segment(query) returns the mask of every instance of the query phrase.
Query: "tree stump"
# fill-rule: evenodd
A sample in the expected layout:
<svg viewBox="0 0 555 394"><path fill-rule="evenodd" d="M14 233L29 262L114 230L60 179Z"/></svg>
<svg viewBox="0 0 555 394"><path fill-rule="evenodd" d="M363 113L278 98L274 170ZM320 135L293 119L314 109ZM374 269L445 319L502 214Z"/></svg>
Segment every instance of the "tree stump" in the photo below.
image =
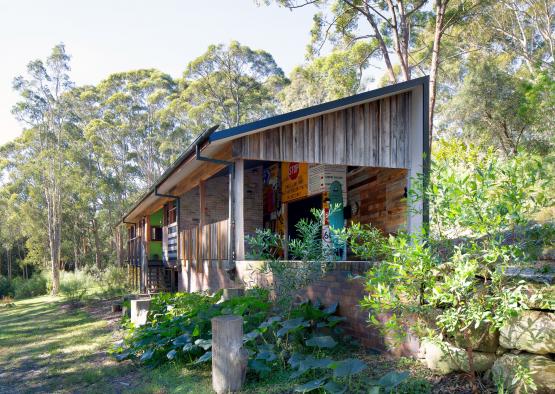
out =
<svg viewBox="0 0 555 394"><path fill-rule="evenodd" d="M219 394L237 392L240 390L245 381L248 356L247 351L242 348L243 344L243 320L241 316L227 315L212 318L212 373L213 389Z"/></svg>
<svg viewBox="0 0 555 394"><path fill-rule="evenodd" d="M122 303L117 302L113 302L115 303L112 303L111 308L112 313L122 312Z"/></svg>
<svg viewBox="0 0 555 394"><path fill-rule="evenodd" d="M244 296L245 292L243 288L224 288L223 291L223 300L226 301L232 298L239 296Z"/></svg>

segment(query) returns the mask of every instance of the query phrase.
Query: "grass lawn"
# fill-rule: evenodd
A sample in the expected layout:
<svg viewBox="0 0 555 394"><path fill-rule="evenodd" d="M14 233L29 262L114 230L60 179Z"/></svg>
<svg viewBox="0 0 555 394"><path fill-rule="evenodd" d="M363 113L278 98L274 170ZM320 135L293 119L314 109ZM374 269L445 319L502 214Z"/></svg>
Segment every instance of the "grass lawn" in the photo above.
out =
<svg viewBox="0 0 555 394"><path fill-rule="evenodd" d="M10 308L0 308L0 393L123 393L127 392L140 393L212 393L208 370L191 371L175 366L167 366L157 369L149 369L136 366L130 362L118 363L114 361L106 354L106 350L117 338L118 333L114 330L115 318L107 319L93 313L91 306L70 310L60 298L45 296L15 302L17 306Z"/></svg>

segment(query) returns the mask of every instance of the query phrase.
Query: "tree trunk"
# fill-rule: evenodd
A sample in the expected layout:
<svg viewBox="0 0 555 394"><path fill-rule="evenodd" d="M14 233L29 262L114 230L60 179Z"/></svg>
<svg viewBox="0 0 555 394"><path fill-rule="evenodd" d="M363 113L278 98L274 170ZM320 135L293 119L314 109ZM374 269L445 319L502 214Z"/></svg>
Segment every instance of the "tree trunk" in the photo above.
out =
<svg viewBox="0 0 555 394"><path fill-rule="evenodd" d="M12 276L12 258L11 249L6 249L7 255L7 271L8 280L10 280L11 282Z"/></svg>
<svg viewBox="0 0 555 394"><path fill-rule="evenodd" d="M100 238L98 232L98 226L97 222L95 218L93 218L92 221L92 228L95 246L95 262L98 269L102 269L101 253Z"/></svg>
<svg viewBox="0 0 555 394"><path fill-rule="evenodd" d="M431 153L431 148L433 132L433 122L437 91L437 79L439 64L440 46L444 28L445 14L449 0L438 0L436 3L436 22L432 52L432 56L430 68L429 91L429 137L430 151Z"/></svg>

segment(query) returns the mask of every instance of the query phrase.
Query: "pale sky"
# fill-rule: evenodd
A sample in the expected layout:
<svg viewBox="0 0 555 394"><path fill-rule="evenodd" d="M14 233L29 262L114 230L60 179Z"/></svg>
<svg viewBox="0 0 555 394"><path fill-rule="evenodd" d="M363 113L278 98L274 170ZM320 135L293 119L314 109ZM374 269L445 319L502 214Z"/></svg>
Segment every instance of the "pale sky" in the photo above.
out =
<svg viewBox="0 0 555 394"><path fill-rule="evenodd" d="M37 58L44 59L56 44L63 42L72 57L72 78L78 85L95 84L113 72L144 68L156 68L175 77L180 76L187 63L203 53L210 43L226 43L234 39L255 49L263 49L271 53L280 67L287 73L296 65L304 61L305 46L308 42L314 8L308 7L292 11L274 6L257 6L254 0L157 0L0 0L0 122L0 145L20 135L22 127L13 117L10 110L18 98L12 89L12 78L24 74L27 62Z"/></svg>

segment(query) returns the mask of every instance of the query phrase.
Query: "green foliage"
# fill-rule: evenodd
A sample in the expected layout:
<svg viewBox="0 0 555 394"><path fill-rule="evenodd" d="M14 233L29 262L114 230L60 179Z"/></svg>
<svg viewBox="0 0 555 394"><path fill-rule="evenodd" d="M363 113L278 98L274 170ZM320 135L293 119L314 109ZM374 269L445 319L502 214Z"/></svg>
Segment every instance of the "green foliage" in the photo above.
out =
<svg viewBox="0 0 555 394"><path fill-rule="evenodd" d="M12 282L13 294L16 299L28 298L46 294L47 292L47 280L42 274L38 273L28 279L24 279L20 277L15 278Z"/></svg>
<svg viewBox="0 0 555 394"><path fill-rule="evenodd" d="M225 129L275 114L277 102L275 95L287 82L282 70L278 67L271 54L262 50L254 50L233 40L227 47L223 45L210 45L206 52L188 64L183 76L186 86L181 95L182 110L186 111L189 120L190 128L199 132L219 124Z"/></svg>
<svg viewBox="0 0 555 394"><path fill-rule="evenodd" d="M553 82L548 79L547 74L542 74L537 83L533 84L512 75L491 60L485 60L472 66L461 87L451 102L448 116L457 122L457 128L463 128L469 141L477 141L484 146L494 146L503 151L506 156L513 156L523 149L540 151L544 153L548 152L553 140L553 130L545 127L545 123L550 124L553 107L547 109L548 104L543 101L550 93L546 91L547 86L552 86Z"/></svg>
<svg viewBox="0 0 555 394"><path fill-rule="evenodd" d="M272 288L276 296L278 305L283 308L290 308L293 302L296 291L323 276L328 268L328 261L334 257L327 255L322 243L321 235L322 211L312 210L313 219L302 219L296 225L298 237L289 241L288 246L290 261L284 261L280 259L280 250L285 241L282 236L273 233L267 229L263 230L257 229L254 235L246 237L249 250L249 257L258 260L263 260L263 264L255 269L258 274L267 275L271 274L273 279Z"/></svg>
<svg viewBox="0 0 555 394"><path fill-rule="evenodd" d="M97 286L97 282L88 274L82 271L77 272L62 272L60 279L60 293L70 301L81 301L86 295L90 288Z"/></svg>
<svg viewBox="0 0 555 394"><path fill-rule="evenodd" d="M524 154L502 161L492 152L482 153L471 147L453 143L445 145L438 151L427 190L412 190L408 197L421 199L424 193L430 201L430 228L427 234L407 234L402 232L385 239L374 230L357 226L345 233L355 238L350 243L359 256L365 259L374 259L378 250L382 260L373 265L366 275L366 287L368 294L360 304L371 310L370 320L392 339L402 340L409 329L422 336L431 336L451 340L460 335L475 347L483 337L470 335L477 329L494 330L526 307L524 284L504 276L504 271L509 264L525 263L534 258L544 245L552 245L553 224L530 225L533 215L542 207L553 202L546 198L546 191L553 176L544 170L545 162ZM376 313L389 314L389 318L381 321L377 319Z"/></svg>
<svg viewBox="0 0 555 394"><path fill-rule="evenodd" d="M13 290L12 285L8 278L0 275L0 298L11 296L13 296Z"/></svg>
<svg viewBox="0 0 555 394"><path fill-rule="evenodd" d="M102 272L98 282L101 287L105 293L110 294L124 294L127 290L127 286L128 280L127 271L123 267L113 266L109 266Z"/></svg>

